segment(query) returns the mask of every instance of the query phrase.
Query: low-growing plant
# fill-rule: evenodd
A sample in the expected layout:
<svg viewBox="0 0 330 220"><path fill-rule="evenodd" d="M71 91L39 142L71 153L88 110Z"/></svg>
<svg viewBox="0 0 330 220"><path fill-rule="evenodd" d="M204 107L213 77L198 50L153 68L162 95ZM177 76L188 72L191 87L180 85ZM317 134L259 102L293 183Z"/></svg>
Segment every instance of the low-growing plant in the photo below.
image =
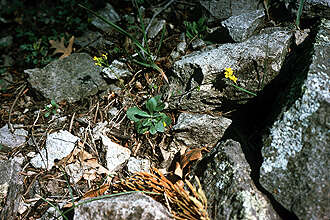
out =
<svg viewBox="0 0 330 220"><path fill-rule="evenodd" d="M45 106L45 110L46 110L45 116L46 118L50 116L52 114L56 115L54 114L56 114L59 107L59 105L53 100L52 99L50 104Z"/></svg>
<svg viewBox="0 0 330 220"><path fill-rule="evenodd" d="M300 0L299 2L299 6L296 17L296 25L299 30L300 23L300 19L302 12L303 8L304 0Z"/></svg>
<svg viewBox="0 0 330 220"><path fill-rule="evenodd" d="M135 50L138 55L139 55L140 59L141 60L133 59L132 60L132 61L140 65L150 68L152 68L159 72L165 80L168 83L168 79L163 70L155 63L155 59L156 57L151 54L148 44L144 45L141 44L133 35L129 33L119 26L105 18L101 16L92 10L85 6L81 4L77 4L81 7L85 9L90 13L104 22L109 25L121 34L129 38L135 46ZM140 28L143 35L144 42L148 42L147 39L146 31L145 26L143 22L142 15L140 10L138 10L138 14L140 22ZM161 46L162 41L161 39L160 44Z"/></svg>
<svg viewBox="0 0 330 220"><path fill-rule="evenodd" d="M165 104L161 102L160 98L162 98L160 96L156 96L149 99L146 103L146 108L148 112L142 110L137 107L133 107L128 109L126 113L127 116L130 120L135 122L137 130L138 133L142 134L148 131L152 134L154 134L158 132L164 132L166 127L172 123L172 121L166 114L161 112L164 108Z"/></svg>
<svg viewBox="0 0 330 220"><path fill-rule="evenodd" d="M48 55L48 43L45 39L47 38L40 38L40 39L34 42L35 43L22 44L20 47L20 49L26 53L25 60L25 62L28 64L39 65L45 65L52 61L54 59Z"/></svg>
<svg viewBox="0 0 330 220"><path fill-rule="evenodd" d="M111 64L109 64L108 55L106 52L105 54L101 54L103 55L99 57L95 56L94 56L93 60L95 61L95 65L102 67L107 67Z"/></svg>
<svg viewBox="0 0 330 220"><path fill-rule="evenodd" d="M198 38L203 39L206 31L207 30L206 21L206 17L201 17L197 22L195 21L192 22L184 21L184 24L186 28L186 36L191 40L197 37Z"/></svg>

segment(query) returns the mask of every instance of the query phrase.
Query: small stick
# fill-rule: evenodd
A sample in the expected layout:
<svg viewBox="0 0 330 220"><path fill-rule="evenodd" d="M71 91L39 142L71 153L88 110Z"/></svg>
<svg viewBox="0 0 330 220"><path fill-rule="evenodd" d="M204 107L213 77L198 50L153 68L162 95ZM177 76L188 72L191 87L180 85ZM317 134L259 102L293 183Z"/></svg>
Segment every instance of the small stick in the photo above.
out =
<svg viewBox="0 0 330 220"><path fill-rule="evenodd" d="M13 127L11 123L11 116L13 109L16 104L17 101L23 92L26 86L26 84L24 84L21 89L19 93L13 103L10 109L9 113L9 117L8 122L9 128L12 133L14 133L14 131Z"/></svg>
<svg viewBox="0 0 330 220"><path fill-rule="evenodd" d="M69 129L70 134L71 132L73 123L75 116L75 112L74 112L71 119Z"/></svg>

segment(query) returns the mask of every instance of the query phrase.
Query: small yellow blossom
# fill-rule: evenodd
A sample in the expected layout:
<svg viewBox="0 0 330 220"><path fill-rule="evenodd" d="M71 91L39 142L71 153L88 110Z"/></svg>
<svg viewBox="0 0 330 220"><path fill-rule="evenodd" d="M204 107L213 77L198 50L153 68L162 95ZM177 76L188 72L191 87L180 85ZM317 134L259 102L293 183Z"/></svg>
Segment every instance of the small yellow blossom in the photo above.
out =
<svg viewBox="0 0 330 220"><path fill-rule="evenodd" d="M231 80L236 83L237 81L237 76L236 78L233 74L233 72L232 68L225 68L225 78L229 78Z"/></svg>
<svg viewBox="0 0 330 220"><path fill-rule="evenodd" d="M226 71L225 74L225 78L229 78L231 76L229 72Z"/></svg>
<svg viewBox="0 0 330 220"><path fill-rule="evenodd" d="M233 72L232 68L225 68L225 71L230 75L234 74L233 73Z"/></svg>
<svg viewBox="0 0 330 220"><path fill-rule="evenodd" d="M233 83L237 83L236 80L237 82L237 78L233 75L228 78L233 81L235 82Z"/></svg>
<svg viewBox="0 0 330 220"><path fill-rule="evenodd" d="M107 55L107 53L104 54L103 53L101 57L98 57L94 56L93 60L95 61L95 65L97 65L101 67L105 67L109 66Z"/></svg>
<svg viewBox="0 0 330 220"><path fill-rule="evenodd" d="M167 125L163 120L163 124L165 128Z"/></svg>

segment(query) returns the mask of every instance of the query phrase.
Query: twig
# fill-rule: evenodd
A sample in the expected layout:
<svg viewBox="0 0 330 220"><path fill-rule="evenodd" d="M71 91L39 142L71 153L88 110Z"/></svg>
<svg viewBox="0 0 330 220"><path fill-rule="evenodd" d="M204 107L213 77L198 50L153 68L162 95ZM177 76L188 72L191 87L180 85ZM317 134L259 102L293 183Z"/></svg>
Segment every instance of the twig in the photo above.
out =
<svg viewBox="0 0 330 220"><path fill-rule="evenodd" d="M97 116L99 109L99 101L96 106L96 109L93 122L95 125L96 122Z"/></svg>
<svg viewBox="0 0 330 220"><path fill-rule="evenodd" d="M14 133L14 130L11 123L11 115L14 107L17 101L23 92L26 86L26 84L24 84L21 89L19 93L13 103L10 109L9 114L8 125L11 132Z"/></svg>
<svg viewBox="0 0 330 220"><path fill-rule="evenodd" d="M75 116L75 112L74 112L71 119L69 127L69 133L71 133L73 123Z"/></svg>
<svg viewBox="0 0 330 220"><path fill-rule="evenodd" d="M37 115L36 119L33 124L31 128L31 134L32 140L34 144L36 149L40 156L46 168L47 167L48 169L48 159L47 162L45 160L39 149L39 147L35 139L34 134L34 127L36 124L40 116L40 110Z"/></svg>

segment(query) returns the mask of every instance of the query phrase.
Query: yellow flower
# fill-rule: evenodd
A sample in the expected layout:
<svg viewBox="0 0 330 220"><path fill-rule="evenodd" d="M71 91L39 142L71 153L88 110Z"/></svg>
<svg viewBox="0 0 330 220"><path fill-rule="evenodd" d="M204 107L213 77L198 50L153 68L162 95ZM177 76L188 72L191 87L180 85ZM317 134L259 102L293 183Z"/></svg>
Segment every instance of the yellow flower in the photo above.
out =
<svg viewBox="0 0 330 220"><path fill-rule="evenodd" d="M163 120L163 124L165 128L167 125Z"/></svg>
<svg viewBox="0 0 330 220"><path fill-rule="evenodd" d="M107 58L107 54L102 54L103 58L104 56L106 60Z"/></svg>
<svg viewBox="0 0 330 220"><path fill-rule="evenodd" d="M230 68L225 68L225 76L226 78L230 78L233 74L233 70Z"/></svg>
<svg viewBox="0 0 330 220"><path fill-rule="evenodd" d="M229 72L225 72L225 78L229 78L231 76Z"/></svg>
<svg viewBox="0 0 330 220"><path fill-rule="evenodd" d="M225 78L228 78L236 83L237 82L237 78L233 75L233 71L232 68L225 68Z"/></svg>
<svg viewBox="0 0 330 220"><path fill-rule="evenodd" d="M233 75L228 78L233 81L235 82L233 83L237 83L236 80L237 82L237 78Z"/></svg>
<svg viewBox="0 0 330 220"><path fill-rule="evenodd" d="M233 73L233 72L232 68L225 68L225 71L228 72L229 75L232 75Z"/></svg>

